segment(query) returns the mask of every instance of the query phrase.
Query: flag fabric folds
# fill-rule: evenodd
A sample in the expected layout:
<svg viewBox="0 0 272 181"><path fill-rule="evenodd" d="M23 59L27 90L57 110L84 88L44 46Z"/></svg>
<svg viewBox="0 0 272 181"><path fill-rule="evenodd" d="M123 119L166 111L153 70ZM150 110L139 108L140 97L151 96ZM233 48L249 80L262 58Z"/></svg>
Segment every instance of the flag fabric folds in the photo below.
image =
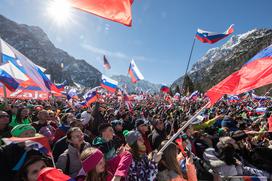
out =
<svg viewBox="0 0 272 181"><path fill-rule="evenodd" d="M20 81L24 81L28 80L27 76L24 74L16 67L11 63L9 62L6 63L1 65L0 68L0 82L2 82L10 91L14 91L19 87L20 83Z"/></svg>
<svg viewBox="0 0 272 181"><path fill-rule="evenodd" d="M25 75L28 79L20 83L20 85L26 86L27 85L31 85L34 83L33 82L38 86L44 91L49 92L50 90L51 85L50 81L39 67L18 51L7 43L4 40L0 39L1 53L2 64L9 63L16 67L21 73Z"/></svg>
<svg viewBox="0 0 272 181"><path fill-rule="evenodd" d="M73 88L69 90L67 94L67 99L68 101L72 99L77 99L78 97L76 89Z"/></svg>
<svg viewBox="0 0 272 181"><path fill-rule="evenodd" d="M108 61L105 55L104 54L103 59L104 61L103 66L105 70L107 70L111 69L111 66Z"/></svg>
<svg viewBox="0 0 272 181"><path fill-rule="evenodd" d="M101 87L102 87L111 92L115 92L117 87L118 83L117 81L105 76L106 75L102 75Z"/></svg>
<svg viewBox="0 0 272 181"><path fill-rule="evenodd" d="M87 107L91 105L93 103L97 101L98 97L97 92L95 91L90 93L89 93L83 102L82 102L79 104L83 107Z"/></svg>
<svg viewBox="0 0 272 181"><path fill-rule="evenodd" d="M131 26L132 21L132 17L131 6L132 6L133 0L70 0L71 6L78 9L98 16L109 20L123 24L127 26Z"/></svg>
<svg viewBox="0 0 272 181"><path fill-rule="evenodd" d="M136 65L134 60L133 59L130 63L130 65L128 71L129 74L131 78L132 83L135 83L139 81L144 79L143 75L142 74Z"/></svg>
<svg viewBox="0 0 272 181"><path fill-rule="evenodd" d="M222 33L218 33L210 32L200 29L197 30L196 37L198 40L204 43L207 43L212 44L217 42L222 39L223 39L233 33L234 31L233 25L231 25L227 30L226 32Z"/></svg>
<svg viewBox="0 0 272 181"><path fill-rule="evenodd" d="M17 143L25 142L25 145L26 147L34 149L42 153L46 154L50 156L52 156L52 152L50 146L48 142L48 138L47 138L43 136L38 136L40 137L35 137L21 138L15 137L7 138L3 138L3 141L8 145L14 143L16 144Z"/></svg>
<svg viewBox="0 0 272 181"><path fill-rule="evenodd" d="M206 94L210 99L210 106L217 102L217 100L221 98L224 94L233 95L237 95L268 84L272 83L272 45L271 45L260 52L243 65L241 69L235 72L229 76L207 91Z"/></svg>
<svg viewBox="0 0 272 181"><path fill-rule="evenodd" d="M168 93L170 92L170 88L168 86L164 85L162 85L160 89L162 93L163 92Z"/></svg>

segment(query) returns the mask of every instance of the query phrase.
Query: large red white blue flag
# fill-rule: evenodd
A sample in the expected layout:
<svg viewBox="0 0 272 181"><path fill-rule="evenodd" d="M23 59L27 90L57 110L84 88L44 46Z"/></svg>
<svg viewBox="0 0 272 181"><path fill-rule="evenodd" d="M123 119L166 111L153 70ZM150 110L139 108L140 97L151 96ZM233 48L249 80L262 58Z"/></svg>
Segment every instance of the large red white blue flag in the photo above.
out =
<svg viewBox="0 0 272 181"><path fill-rule="evenodd" d="M217 42L222 39L223 39L233 33L234 31L233 25L231 25L227 30L226 32L222 33L216 33L207 31L200 29L197 30L196 37L197 39L204 43L207 43L212 44Z"/></svg>
<svg viewBox="0 0 272 181"><path fill-rule="evenodd" d="M15 72L19 75L19 71L21 76L23 74L25 75L23 80L25 80L22 82L17 80L16 77L12 77L15 78L22 86L33 85L34 82L37 86L38 86L44 91L49 92L51 88L52 84L52 83L48 78L43 72L40 67L35 64L22 54L6 42L4 40L0 39L1 56L0 56L2 65L3 64L10 64L9 67L13 67L10 69Z"/></svg>
<svg viewBox="0 0 272 181"><path fill-rule="evenodd" d="M253 89L272 83L272 44L270 46L261 51L243 65L241 69L235 72L229 76L207 91L206 94L210 99L211 106L212 105L225 94L230 95L238 95L242 93L247 92Z"/></svg>
<svg viewBox="0 0 272 181"><path fill-rule="evenodd" d="M139 81L144 79L144 77L140 71L135 63L135 62L133 59L130 63L130 65L128 71L129 75L130 75L132 83L135 83Z"/></svg>

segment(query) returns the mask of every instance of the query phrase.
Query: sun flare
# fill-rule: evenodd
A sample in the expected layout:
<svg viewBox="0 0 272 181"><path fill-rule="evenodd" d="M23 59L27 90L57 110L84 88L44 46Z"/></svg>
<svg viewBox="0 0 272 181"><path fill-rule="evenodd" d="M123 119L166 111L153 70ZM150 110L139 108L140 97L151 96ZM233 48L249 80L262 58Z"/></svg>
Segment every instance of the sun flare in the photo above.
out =
<svg viewBox="0 0 272 181"><path fill-rule="evenodd" d="M52 0L48 6L47 10L48 14L52 19L53 21L59 25L62 25L68 23L71 18L72 13L72 9L68 1L69 0Z"/></svg>

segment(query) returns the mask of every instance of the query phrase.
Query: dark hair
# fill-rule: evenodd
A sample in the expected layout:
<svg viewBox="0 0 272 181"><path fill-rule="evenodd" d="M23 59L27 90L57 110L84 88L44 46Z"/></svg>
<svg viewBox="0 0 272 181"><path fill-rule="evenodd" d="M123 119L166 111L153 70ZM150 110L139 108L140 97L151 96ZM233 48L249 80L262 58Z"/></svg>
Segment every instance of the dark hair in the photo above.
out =
<svg viewBox="0 0 272 181"><path fill-rule="evenodd" d="M177 159L177 154L178 152L176 144L172 143L170 143L167 148L163 151L163 153L162 157L161 162L169 171L173 171L177 173L178 175L183 176ZM167 140L166 140L162 142L159 148L160 150L167 142Z"/></svg>
<svg viewBox="0 0 272 181"><path fill-rule="evenodd" d="M50 165L47 162L42 156L35 155L33 156L32 156L27 160L23 166L19 171L17 175L15 180L18 181L23 181L21 180L26 181L27 179L28 171L28 167L33 164L40 161L44 161L44 163L48 166Z"/></svg>
<svg viewBox="0 0 272 181"><path fill-rule="evenodd" d="M235 158L235 149L232 144L229 143L227 144L222 148L220 149L219 158L224 161L227 165L237 165Z"/></svg>
<svg viewBox="0 0 272 181"><path fill-rule="evenodd" d="M71 140L72 134L72 133L76 131L80 131L82 130L78 127L73 127L68 130L66 136L67 134L67 139L70 140Z"/></svg>
<svg viewBox="0 0 272 181"><path fill-rule="evenodd" d="M21 114L24 109L28 109L26 107L22 107L17 110L16 118L15 119L17 123L22 123L22 119Z"/></svg>
<svg viewBox="0 0 272 181"><path fill-rule="evenodd" d="M139 160L140 160L139 148L137 142L137 141L131 145L130 148L129 152L132 154L134 160L138 161Z"/></svg>
<svg viewBox="0 0 272 181"><path fill-rule="evenodd" d="M107 123L104 123L100 125L98 129L100 134L105 131L108 127L112 127L111 124Z"/></svg>

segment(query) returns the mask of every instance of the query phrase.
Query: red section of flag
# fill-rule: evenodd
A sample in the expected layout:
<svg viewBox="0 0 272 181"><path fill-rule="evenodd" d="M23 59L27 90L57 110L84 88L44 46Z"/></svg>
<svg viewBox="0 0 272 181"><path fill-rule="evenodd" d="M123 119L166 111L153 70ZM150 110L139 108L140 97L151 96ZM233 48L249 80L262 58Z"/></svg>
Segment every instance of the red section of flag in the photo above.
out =
<svg viewBox="0 0 272 181"><path fill-rule="evenodd" d="M109 20L123 24L127 26L131 26L132 21L132 17L131 6L133 2L133 0L70 0L71 5L76 8L81 10L98 16Z"/></svg>
<svg viewBox="0 0 272 181"><path fill-rule="evenodd" d="M272 132L272 118L271 115L268 119L268 132Z"/></svg>
<svg viewBox="0 0 272 181"><path fill-rule="evenodd" d="M268 57L253 61L245 65L239 70L235 72L213 87L209 90L208 90L206 94L210 99L211 106L219 100L224 94L233 95L237 95L248 91L268 84L272 83L272 59L271 57Z"/></svg>
<svg viewBox="0 0 272 181"><path fill-rule="evenodd" d="M184 156L186 157L187 155L182 144L182 140L183 139L180 138L176 139L175 143L176 141L177 144L183 155Z"/></svg>

